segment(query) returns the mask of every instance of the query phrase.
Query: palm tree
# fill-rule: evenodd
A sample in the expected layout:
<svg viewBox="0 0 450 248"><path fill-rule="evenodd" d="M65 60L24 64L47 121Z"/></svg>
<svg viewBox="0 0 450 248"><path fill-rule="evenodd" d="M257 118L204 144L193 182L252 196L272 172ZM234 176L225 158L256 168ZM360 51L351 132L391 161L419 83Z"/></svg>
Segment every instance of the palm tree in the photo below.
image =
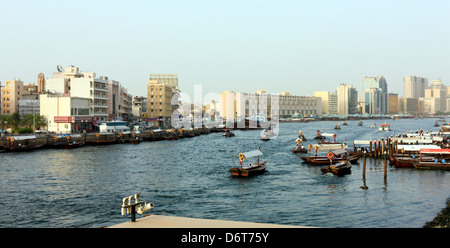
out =
<svg viewBox="0 0 450 248"><path fill-rule="evenodd" d="M45 126L46 126L46 121L44 116L37 114L26 114L22 116L21 123L24 126L26 126L30 128L33 128L33 123L34 125L35 130L41 129L39 128Z"/></svg>

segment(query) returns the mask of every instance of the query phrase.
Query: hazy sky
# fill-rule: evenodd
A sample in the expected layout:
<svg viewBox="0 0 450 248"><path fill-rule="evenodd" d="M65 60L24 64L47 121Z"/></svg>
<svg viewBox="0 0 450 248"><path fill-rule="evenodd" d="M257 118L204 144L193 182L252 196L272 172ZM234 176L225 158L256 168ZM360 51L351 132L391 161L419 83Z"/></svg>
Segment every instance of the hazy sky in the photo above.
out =
<svg viewBox="0 0 450 248"><path fill-rule="evenodd" d="M340 83L353 84L360 93L362 78L366 76L384 76L387 80L389 92L396 92L403 97L403 76L412 75L425 77L431 80L440 78L446 86L450 84L450 0L405 1L345 1L282 1L246 0L156 1L14 1L0 0L0 80L3 86L6 80L18 78L25 82L36 82L38 73L43 72L46 77L51 77L57 66L76 65L83 71L93 71L98 76L104 75L121 83L134 95L146 95L147 83L150 73L177 73L181 90L193 96L194 84L202 84L203 94L228 90L244 92L254 92L258 89L264 89L269 93L279 93L285 89L296 95L311 95L316 91L335 91Z"/></svg>

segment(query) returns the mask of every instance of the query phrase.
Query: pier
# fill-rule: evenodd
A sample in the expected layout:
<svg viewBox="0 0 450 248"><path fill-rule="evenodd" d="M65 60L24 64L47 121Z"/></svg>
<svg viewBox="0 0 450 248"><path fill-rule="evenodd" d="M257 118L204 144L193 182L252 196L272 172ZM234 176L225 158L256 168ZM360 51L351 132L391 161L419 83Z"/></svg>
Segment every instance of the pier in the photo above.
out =
<svg viewBox="0 0 450 248"><path fill-rule="evenodd" d="M171 216L157 215L149 215L139 218L134 222L129 221L122 223L110 226L107 228L310 228L303 226L285 225L264 223L246 222L237 221L215 220L211 219L191 218Z"/></svg>

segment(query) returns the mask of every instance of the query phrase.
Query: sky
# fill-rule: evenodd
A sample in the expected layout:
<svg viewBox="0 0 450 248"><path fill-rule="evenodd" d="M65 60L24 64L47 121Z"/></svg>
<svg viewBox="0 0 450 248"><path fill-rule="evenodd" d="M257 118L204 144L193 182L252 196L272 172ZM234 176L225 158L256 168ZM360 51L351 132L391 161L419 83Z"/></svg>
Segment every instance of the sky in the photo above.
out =
<svg viewBox="0 0 450 248"><path fill-rule="evenodd" d="M450 2L446 0L406 1L366 1L354 0L325 1L279 0L275 1L259 0L222 1L218 0L112 1L43 1L0 0L0 79L2 86L6 80L18 78L25 82L37 82L37 76L40 72L51 78L58 64L64 67L71 65L78 66L81 71L93 71L98 76L106 76L121 83L133 96L146 96L148 79L151 73L177 73L181 91L193 97L194 85L201 85L203 94L232 90L236 92L256 92L259 88L271 93L287 91L294 95L311 95L316 91L335 91L339 84L352 84L361 95L362 79L366 76L385 76L389 91L403 96L403 77L412 75L428 78L428 80L441 79L444 84L450 86Z"/></svg>

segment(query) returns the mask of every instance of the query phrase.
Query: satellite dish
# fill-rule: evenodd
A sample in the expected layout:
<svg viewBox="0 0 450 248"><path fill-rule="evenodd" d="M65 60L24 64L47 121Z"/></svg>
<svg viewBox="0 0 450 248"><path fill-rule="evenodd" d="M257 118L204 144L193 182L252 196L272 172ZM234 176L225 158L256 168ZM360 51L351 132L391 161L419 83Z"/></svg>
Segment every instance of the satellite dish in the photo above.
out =
<svg viewBox="0 0 450 248"><path fill-rule="evenodd" d="M58 72L63 72L63 67L60 65L58 65L57 68Z"/></svg>

